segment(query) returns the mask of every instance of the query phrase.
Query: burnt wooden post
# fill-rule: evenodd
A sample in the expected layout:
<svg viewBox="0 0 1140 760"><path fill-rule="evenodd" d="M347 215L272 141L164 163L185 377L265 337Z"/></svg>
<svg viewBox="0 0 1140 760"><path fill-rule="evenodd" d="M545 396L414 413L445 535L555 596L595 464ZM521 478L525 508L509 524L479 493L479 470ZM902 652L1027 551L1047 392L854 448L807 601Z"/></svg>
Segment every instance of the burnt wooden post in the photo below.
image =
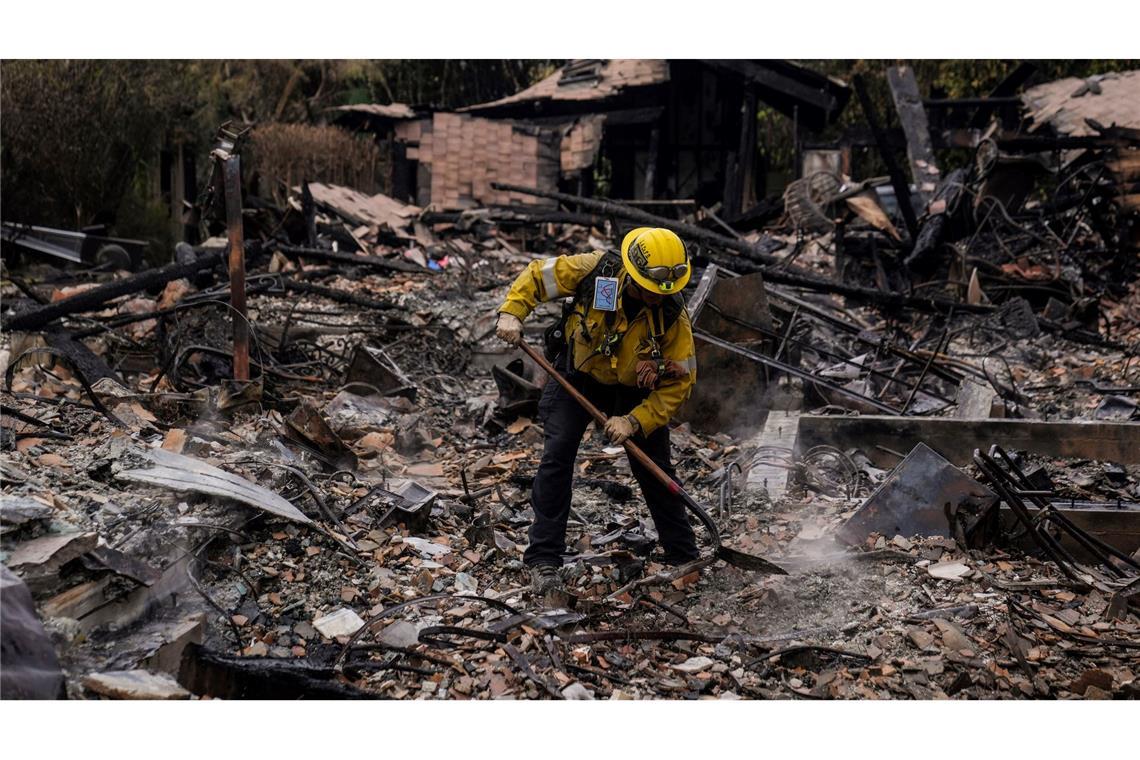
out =
<svg viewBox="0 0 1140 760"><path fill-rule="evenodd" d="M966 169L956 169L949 174L943 182L939 183L929 206L929 210L917 235L914 239L913 250L904 261L906 268L928 275L938 263L937 253L947 235L947 228L958 209L959 203L964 192L968 173Z"/></svg>
<svg viewBox="0 0 1140 760"><path fill-rule="evenodd" d="M852 84L887 169L900 211L904 219L911 241L914 241L918 233L918 225L905 176L890 146L886 133L879 122L873 104L867 91L864 78L861 74L853 77Z"/></svg>
<svg viewBox="0 0 1140 760"><path fill-rule="evenodd" d="M793 152L794 168L793 175L797 180L803 176L803 165L802 158L803 144L801 139L799 121L799 104L793 105Z"/></svg>
<svg viewBox="0 0 1140 760"><path fill-rule="evenodd" d="M644 181L644 196L648 199L652 200L656 197L655 188L657 163L658 159L660 135L660 129L658 125L654 124L650 132L648 161Z"/></svg>
<svg viewBox="0 0 1140 760"><path fill-rule="evenodd" d="M316 217L316 206L307 181L303 181L302 186L302 213L304 218L306 233L306 246L312 248L316 248L318 244L317 238Z"/></svg>
<svg viewBox="0 0 1140 760"><path fill-rule="evenodd" d="M728 168L723 206L725 216L730 219L739 215L743 208L748 183L751 178L751 171L755 148L755 137L757 98L754 89L746 88L740 112L741 120L738 148L735 156L730 159Z"/></svg>
<svg viewBox="0 0 1140 760"><path fill-rule="evenodd" d="M229 251L228 256L234 331L233 350L233 371L235 380L246 381L250 380L249 357L249 327L247 315L245 283L245 259L243 233L240 156L217 149L214 156L222 168Z"/></svg>
<svg viewBox="0 0 1140 760"><path fill-rule="evenodd" d="M907 151L912 177L924 202L929 202L939 180L939 170L934 156L928 120L913 68L908 66L896 66L887 68L887 78L893 101L906 139Z"/></svg>

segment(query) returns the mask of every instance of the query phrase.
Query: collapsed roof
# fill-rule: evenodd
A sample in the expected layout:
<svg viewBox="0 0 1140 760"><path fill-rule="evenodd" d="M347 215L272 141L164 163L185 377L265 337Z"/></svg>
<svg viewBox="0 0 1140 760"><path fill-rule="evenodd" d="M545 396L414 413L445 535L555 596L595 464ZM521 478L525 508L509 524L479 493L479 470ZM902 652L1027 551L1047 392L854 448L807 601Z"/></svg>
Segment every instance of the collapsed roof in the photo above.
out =
<svg viewBox="0 0 1140 760"><path fill-rule="evenodd" d="M363 103L338 106L327 109L332 121L352 129L368 129L381 132L389 131L395 124L417 119L424 115L424 111L403 103L380 104L376 103Z"/></svg>
<svg viewBox="0 0 1140 760"><path fill-rule="evenodd" d="M1092 76L1086 79L1071 77L1057 80L1029 88L1022 95L1028 117L1033 121L1029 131L1036 131L1048 123L1058 133L1069 136L1096 135L1096 130L1088 123L1090 119L1104 126L1140 128L1140 69Z"/></svg>
<svg viewBox="0 0 1140 760"><path fill-rule="evenodd" d="M463 108L458 111L487 116L551 116L605 110L625 97L646 92L669 82L671 62L666 60L626 59L600 60L574 60L536 84L512 95L492 101ZM740 77L749 85L755 88L760 99L789 116L795 114L809 126L816 128L834 120L842 110L850 94L847 85L840 80L820 74L789 60L703 60L699 62L722 73Z"/></svg>

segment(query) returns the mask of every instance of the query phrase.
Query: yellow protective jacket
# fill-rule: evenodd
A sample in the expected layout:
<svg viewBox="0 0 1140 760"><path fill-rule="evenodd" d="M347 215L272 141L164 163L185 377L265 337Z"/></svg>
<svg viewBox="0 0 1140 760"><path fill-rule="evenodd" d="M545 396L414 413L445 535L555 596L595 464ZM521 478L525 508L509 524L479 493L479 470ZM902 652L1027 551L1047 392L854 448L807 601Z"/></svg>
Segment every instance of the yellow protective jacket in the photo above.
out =
<svg viewBox="0 0 1140 760"><path fill-rule="evenodd" d="M695 347L688 312L683 309L672 325L661 335L660 309L643 308L631 319L627 319L620 297L630 279L623 269L619 275L619 295L617 311L612 313L593 308L593 293L587 294L586 303L576 308L567 323L566 333L573 348L573 366L603 384L637 387L637 363L651 359L655 342L663 359L675 361L685 371L681 376L662 379L654 390L631 413L637 420L644 434L648 435L666 424L689 396L696 377ZM604 254L599 251L532 261L516 279L499 310L525 320L539 303L573 296L580 282L593 271ZM600 353L601 346L612 340L618 335L621 341L611 348L610 357ZM582 329L581 311L584 307L586 331ZM607 326L607 314L613 314L611 324Z"/></svg>

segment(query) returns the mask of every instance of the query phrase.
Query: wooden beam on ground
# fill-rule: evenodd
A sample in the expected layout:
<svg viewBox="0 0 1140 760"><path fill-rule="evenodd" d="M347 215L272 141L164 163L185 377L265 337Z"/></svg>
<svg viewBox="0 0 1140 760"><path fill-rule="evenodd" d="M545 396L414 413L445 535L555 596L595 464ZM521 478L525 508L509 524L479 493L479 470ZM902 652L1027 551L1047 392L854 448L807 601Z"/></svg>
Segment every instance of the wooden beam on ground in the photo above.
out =
<svg viewBox="0 0 1140 760"><path fill-rule="evenodd" d="M848 417L805 415L800 418L797 448L805 451L815 445L826 444L842 449L858 448L879 467L892 467L900 460L892 451L904 455L921 441L960 467L971 462L974 449L985 451L995 442L1007 450L1024 450L1047 456L1085 458L1125 464L1140 464L1140 425L1089 421L1048 421L1004 419L971 420L865 415Z"/></svg>
<svg viewBox="0 0 1140 760"><path fill-rule="evenodd" d="M767 264L782 264L783 260L764 251L761 246L742 240L735 239L697 226L659 216L617 202L585 198L563 193L498 182L491 182L492 189L548 198L562 203L575 204L585 210L598 214L623 218L647 225L668 228L694 242L700 242L742 254L745 258Z"/></svg>
<svg viewBox="0 0 1140 760"><path fill-rule="evenodd" d="M122 380L103 358L97 355L87 346L71 334L52 330L44 332L44 339L47 345L64 354L67 358L86 378L92 384L103 378L109 378L120 385L124 384Z"/></svg>
<svg viewBox="0 0 1140 760"><path fill-rule="evenodd" d="M221 260L217 252L209 252L188 263L176 263L150 270L119 280L112 281L57 302L16 315L5 321L4 329L12 331L29 331L42 329L60 318L74 314L99 310L108 302L116 298L152 288L159 288L174 280L190 276L217 265Z"/></svg>
<svg viewBox="0 0 1140 760"><path fill-rule="evenodd" d="M526 206L513 209L490 208L473 214L456 211L425 211L418 219L425 224L458 224L468 219L474 222L482 220L503 226L520 225L536 225L550 223L601 227L606 221L604 216L556 210L530 209ZM637 204L652 205L670 205L670 201L633 202L625 201L631 205ZM693 205L693 201L682 201L687 205Z"/></svg>
<svg viewBox="0 0 1140 760"><path fill-rule="evenodd" d="M282 245L278 245L270 250L276 250L291 258L301 257L313 260L393 271L434 274L434 272L409 261L398 258L389 259L379 257L346 253L322 249Z"/></svg>
<svg viewBox="0 0 1140 760"><path fill-rule="evenodd" d="M382 311L397 310L401 307L394 303L375 299L355 293L292 279L283 279L282 284L285 290L319 296L338 302L370 309Z"/></svg>

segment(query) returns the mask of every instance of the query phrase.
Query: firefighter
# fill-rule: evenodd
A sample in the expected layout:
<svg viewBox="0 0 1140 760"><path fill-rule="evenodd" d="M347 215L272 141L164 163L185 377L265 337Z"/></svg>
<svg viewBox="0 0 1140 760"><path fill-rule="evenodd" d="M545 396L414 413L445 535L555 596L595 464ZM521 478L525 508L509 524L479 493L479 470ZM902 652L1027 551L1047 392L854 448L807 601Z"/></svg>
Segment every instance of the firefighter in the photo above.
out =
<svg viewBox="0 0 1140 760"><path fill-rule="evenodd" d="M609 417L603 432L615 446L631 438L660 467L673 478L668 422L690 393L696 378L695 350L690 320L680 293L690 279L692 267L685 245L673 231L659 228L637 228L623 238L620 253L597 251L533 261L516 279L499 311L496 335L512 346L521 342L522 322L540 302L571 298L564 306L562 320L547 332L547 356L569 381ZM533 594L541 598L564 592L558 570L562 566L574 464L580 443L591 417L553 378L546 383L538 408L544 431L544 451L534 480L531 500L534 516L523 561L530 568ZM694 535L681 500L630 456L629 463L644 496L662 544L665 563L679 564L699 557Z"/></svg>

